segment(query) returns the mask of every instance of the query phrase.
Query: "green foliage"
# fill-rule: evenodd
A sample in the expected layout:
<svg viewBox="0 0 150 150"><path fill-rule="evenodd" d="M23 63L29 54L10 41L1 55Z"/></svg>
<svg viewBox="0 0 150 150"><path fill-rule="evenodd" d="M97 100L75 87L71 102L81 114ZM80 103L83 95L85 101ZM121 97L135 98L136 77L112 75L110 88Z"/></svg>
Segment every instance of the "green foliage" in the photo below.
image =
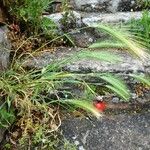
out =
<svg viewBox="0 0 150 150"><path fill-rule="evenodd" d="M15 116L13 110L11 109L7 110L9 109L6 109L6 107L1 107L0 110L0 128L4 127L2 128L8 128L15 120Z"/></svg>
<svg viewBox="0 0 150 150"><path fill-rule="evenodd" d="M86 100L81 98L79 99L76 98L68 100L69 99L63 100L60 98L56 100L50 98L47 102L45 98L49 92L57 90L66 83L74 84L78 86L83 86L83 89L89 89L88 83L87 85L82 78L84 76L89 76L85 74L81 74L64 72L60 70L66 63L70 63L76 60L82 59L87 57L87 53L81 52L74 56L75 59L67 59L69 62L65 60L58 65L59 63L47 66L47 67L37 71L32 71L30 72L26 71L18 65L14 66L13 69L8 70L7 72L1 73L0 78L0 94L4 96L2 102L7 104L8 110L2 104L1 109L1 118L0 116L1 127L7 128L11 125L15 118L13 113L10 108L14 108L16 110L17 126L21 127L22 132L22 136L19 142L22 148L30 138L31 131L33 133L32 140L32 145L39 145L43 147L52 147L53 143L54 142L50 142L53 134L48 135L47 133L52 133L58 130L58 128L61 124L59 116L59 112L54 111L56 106L62 104L67 106L69 105L73 105L78 108L81 108L94 114L98 118L102 115L98 111L93 105L87 96ZM89 56L101 60L107 60L102 58L105 56L104 52L94 53L96 52L89 51ZM94 95L93 91L91 91ZM91 76L91 74L88 75Z"/></svg>
<svg viewBox="0 0 150 150"><path fill-rule="evenodd" d="M10 14L11 14L16 17L16 21L20 22L21 25L24 25L20 27L23 28L24 28L30 32L30 36L33 32L33 34L37 34L43 30L44 32L48 32L52 34L54 34L54 32L51 31L53 31L56 29L56 26L52 20L42 17L42 14L46 8L50 5L53 0L19 0L15 1L9 0L11 1L3 1L4 5L5 6L9 8Z"/></svg>
<svg viewBox="0 0 150 150"><path fill-rule="evenodd" d="M137 0L137 2L142 8L146 8L150 6L150 0Z"/></svg>
<svg viewBox="0 0 150 150"><path fill-rule="evenodd" d="M121 43L120 42L111 40L112 41L107 40L107 41L98 42L94 43L88 47L91 48L111 48L109 47L114 48L127 48L125 44Z"/></svg>
<svg viewBox="0 0 150 150"><path fill-rule="evenodd" d="M110 89L116 93L122 98L126 101L128 101L130 97L130 93L126 85L123 81L116 77L109 75L105 75L101 77L101 78L109 83L110 83L110 85L106 85L106 87Z"/></svg>
<svg viewBox="0 0 150 150"><path fill-rule="evenodd" d="M142 44L149 49L150 49L150 12L147 10L145 10L142 15L142 18L138 20L132 20L130 23L130 30L132 34L134 34L136 39L142 42L140 43Z"/></svg>
<svg viewBox="0 0 150 150"><path fill-rule="evenodd" d="M112 63L115 63L121 61L121 58L117 56L116 55L106 51L93 51L85 50L87 51L82 51L78 53L80 54L77 54L78 59L85 59L83 58L88 59L90 58L91 59L104 61Z"/></svg>
<svg viewBox="0 0 150 150"><path fill-rule="evenodd" d="M15 120L14 113L10 108L14 108L16 111L17 125L21 127L22 133L22 137L19 141L21 145L24 145L27 141L31 140L30 134L32 133L32 137L31 145L37 145L40 143L41 147L46 147L53 145L53 142L50 142L52 133L58 130L58 128L61 124L60 116L58 111L60 106L64 105L68 106L69 105L73 105L77 108L81 108L92 113L98 118L101 116L100 112L94 107L91 101L91 97L82 98L62 99L58 97L57 100L50 98L47 100L44 98L48 96L49 92L58 91L60 87L67 83L82 87L89 94L96 95L95 91L91 88L92 83L87 83L84 81L84 77L90 78L91 77L98 77L106 82L105 86L109 89L118 94L123 100L128 101L130 97L130 92L125 84L122 80L111 75L99 73L88 73L84 74L78 73L71 73L61 70L65 65L73 62L77 60L86 59L100 60L115 63L122 60L114 55L110 53L101 51L93 51L87 50L76 53L71 57L63 60L59 62L55 62L40 70L36 71L28 71L24 70L21 66L17 64L16 67L13 63L13 68L6 72L0 74L0 95L3 95L5 98L1 101L7 104L7 107L2 106L0 111L1 117L0 116L1 127L8 128L11 124ZM42 31L53 33L55 30L55 24L50 20L46 18L42 18L42 13L48 5L53 0L26 0L20 1L18 0L14 2L10 1L9 7L12 8L12 13L14 13L19 21L23 21L30 31L37 35L41 29ZM125 48L128 49L139 57L145 59L147 55L143 48L139 43L135 42L128 32L123 30L119 28L113 28L107 25L95 25L91 26L110 34L115 42L116 43L105 42L93 44L90 48L113 47ZM141 80L143 83L148 81L140 77L134 76L135 78ZM68 18L68 12L66 12L64 17ZM66 0L64 3L64 9L66 9ZM68 20L61 20L66 24ZM75 16L71 16L73 20ZM69 39L66 35L68 34L64 35Z"/></svg>
<svg viewBox="0 0 150 150"><path fill-rule="evenodd" d="M130 76L136 79L142 83L148 86L149 88L150 86L150 77L149 77L145 75L143 75L131 74Z"/></svg>
<svg viewBox="0 0 150 150"><path fill-rule="evenodd" d="M11 145L8 143L6 143L4 147L6 150L11 150Z"/></svg>
<svg viewBox="0 0 150 150"><path fill-rule="evenodd" d="M65 140L63 148L65 150L77 150L77 146L76 145L69 142L70 141Z"/></svg>
<svg viewBox="0 0 150 150"><path fill-rule="evenodd" d="M89 87L92 86L83 81L84 77L89 78L94 77L105 80L107 84L105 86L109 89L116 93L122 98L126 101L130 99L130 93L127 87L123 81L117 77L113 76L109 74L97 73L87 73L85 74L71 73L60 71L60 69L68 63L72 63L76 60L92 58L93 59L106 61L114 63L121 60L114 55L112 55L109 58L110 53L101 51L97 52L98 51L83 51L76 53L71 57L64 60L59 63L57 62L48 66L44 68L40 71L35 71L27 72L21 68L16 68L16 70L10 70L6 72L1 74L0 81L0 90L2 95L5 95L5 99L3 99L3 103L7 104L8 109L2 105L0 110L1 116L0 121L2 126L7 128L15 119L13 111L10 108L14 105L12 105L15 101L15 106L18 111L19 116L25 117L30 116L32 111L37 111L39 110L44 112L53 104L69 104L74 105L81 108L93 113L97 118L101 116L97 110L92 105L91 101L87 101L89 98L83 99L76 99L78 98L67 100L60 100L62 99L55 100L51 99L47 102L41 97L41 93L48 93L49 91L53 91L58 89L66 83L80 85L84 86L84 89L90 91L93 95L97 94ZM133 77L149 86L149 79L136 75L130 75ZM40 132L36 132L35 139L40 135L44 136ZM52 114L49 117L48 113L46 117L50 119ZM38 126L38 131L41 131Z"/></svg>
<svg viewBox="0 0 150 150"><path fill-rule="evenodd" d="M116 27L118 26L113 27L110 25L97 24L93 24L92 26L91 24L91 27L95 27L95 28L108 34L112 37L113 41L115 41L116 39L115 46L116 47L120 48L122 45L122 49L123 48L127 47L125 48L128 50L133 54L135 54L135 55L143 60L147 58L147 54L145 50L141 44L137 41L135 39L129 32L127 29L120 27ZM105 43L103 41L101 45L100 41L99 43L94 44L89 47L95 48L99 48L97 47L100 46L100 48L105 45L105 47L111 47L111 45L107 42ZM114 43L113 46L114 48Z"/></svg>
<svg viewBox="0 0 150 150"><path fill-rule="evenodd" d="M67 12L70 11L69 4L69 0L63 0L62 3L62 11L66 12L65 11Z"/></svg>
<svg viewBox="0 0 150 150"><path fill-rule="evenodd" d="M95 110L95 108L91 102L87 100L80 100L75 99L71 100L59 101L62 103L68 103L80 108L84 109L88 112L90 112L95 116L98 118L99 118L103 115L101 114L100 113L96 108Z"/></svg>

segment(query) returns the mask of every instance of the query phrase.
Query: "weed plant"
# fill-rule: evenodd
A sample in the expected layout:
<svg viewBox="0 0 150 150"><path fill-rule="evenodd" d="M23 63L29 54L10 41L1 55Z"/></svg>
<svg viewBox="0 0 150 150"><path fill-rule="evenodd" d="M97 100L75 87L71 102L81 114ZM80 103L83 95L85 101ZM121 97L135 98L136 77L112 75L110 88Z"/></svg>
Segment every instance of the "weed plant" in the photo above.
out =
<svg viewBox="0 0 150 150"><path fill-rule="evenodd" d="M150 6L150 1L148 0L137 0L138 5L139 5L143 8L149 8Z"/></svg>
<svg viewBox="0 0 150 150"><path fill-rule="evenodd" d="M10 0L2 0L3 5L7 8L10 14L11 16L12 14L13 22L16 24L20 24L21 31L22 30L28 32L28 34L32 35L36 35L43 32L52 36L53 37L55 33L57 27L53 21L44 17L42 17L42 14L51 3L52 2L54 1L50 0L21 0L23 1L17 0L16 1Z"/></svg>
<svg viewBox="0 0 150 150"><path fill-rule="evenodd" d="M138 20L132 20L130 24L129 23L130 29L130 31L136 36L133 38L139 39L137 40L141 42L141 44L142 44L149 49L150 49L150 12L148 10L144 10L146 11L143 11L142 18Z"/></svg>
<svg viewBox="0 0 150 150"><path fill-rule="evenodd" d="M128 101L130 98L130 92L124 81L121 80L118 76L116 77L110 74L104 73L90 73L82 74L66 72L61 69L68 64L81 59L91 59L98 60L107 61L111 63L115 63L122 60L119 57L109 53L110 52L98 51L87 50L85 51L81 51L68 58L58 61L54 62L40 70L33 70L29 71L25 70L22 66L18 61L14 59L14 63L11 69L7 71L0 74L0 84L1 106L0 112L2 115L0 119L1 127L7 128L9 130L11 126L10 145L14 147L20 147L20 149L28 147L41 147L41 149L54 149L57 144L57 137L55 136L61 124L61 120L62 112L60 108L70 108L70 106L75 106L76 109L81 108L85 110L94 114L98 118L103 115L93 106L92 98L97 95L96 94L92 87L93 85L84 81L84 77L88 78L95 77L106 82L108 84L105 84L106 88L118 94L124 101ZM120 43L119 46L123 45L133 53L143 60L147 55L144 50L139 48L139 44L129 38L127 33L126 35L122 30L112 28L106 25L93 25L94 27L106 32L116 39L116 41ZM60 87L67 83L71 85L74 84L79 87L82 87L85 93L88 93L88 95L84 97L76 97L66 98L59 97L55 91L59 91ZM150 86L149 79L142 76L135 75L131 77L133 77ZM101 47L101 43L96 43L91 46L91 48L97 48ZM54 99L48 96L51 91L55 93L56 98ZM12 142L12 138L14 142Z"/></svg>
<svg viewBox="0 0 150 150"><path fill-rule="evenodd" d="M0 74L0 104L1 102L0 111L1 116L0 119L0 126L9 130L11 135L9 136L10 146L8 143L4 146L10 147L10 149L16 148L21 149L27 149L36 148L50 150L57 148L57 137L55 136L61 124L62 108L68 108L73 105L76 109L81 108L94 114L98 118L103 115L93 106L91 97L97 96L95 92L92 88L93 85L85 82L84 77L90 78L95 77L106 82L105 87L116 93L125 101L129 101L130 97L130 92L124 81L119 78L107 73L91 73L81 74L63 71L63 67L68 64L81 59L90 59L106 61L110 63L115 63L122 60L116 56L108 52L89 50L88 50L73 54L73 56L60 61L54 62L40 70L33 70L29 71L22 67L19 60L13 59L13 63L9 70ZM25 0L21 1L17 0L18 1L3 1L4 5L8 5L12 10L18 20L23 21L28 29L36 35L41 29L50 32L55 30L55 24L50 20L41 17L43 12L52 0ZM109 47L113 46L121 48L125 48L137 56L144 61L147 57L148 54L145 52L145 48L134 40L132 36L126 31L116 28L109 27L108 25L95 24L91 26L94 27L109 34L115 42L114 45L107 42L95 43L89 47L94 48ZM88 95L84 97L76 97L72 96L69 100L67 97L63 98L58 96L59 89L65 84L74 84L82 88ZM134 75L133 77L149 85L149 80L142 76ZM51 93L55 93L56 98L54 99L48 96ZM54 40L53 35L51 40ZM148 24L146 26L147 29ZM147 30L143 32L147 32Z"/></svg>

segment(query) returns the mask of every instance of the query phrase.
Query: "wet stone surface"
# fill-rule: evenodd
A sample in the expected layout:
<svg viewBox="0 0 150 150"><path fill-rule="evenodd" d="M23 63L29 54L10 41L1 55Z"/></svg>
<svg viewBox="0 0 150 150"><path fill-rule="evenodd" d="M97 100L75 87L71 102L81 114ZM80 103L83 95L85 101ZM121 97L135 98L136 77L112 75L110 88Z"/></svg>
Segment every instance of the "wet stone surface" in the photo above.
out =
<svg viewBox="0 0 150 150"><path fill-rule="evenodd" d="M61 128L66 139L77 146L77 150L81 150L79 149L86 150L118 150L149 150L150 148L150 112L147 112L143 114L124 114L116 116L105 116L99 120L97 120L93 118L81 118L83 119L75 118L71 118L63 121L62 127Z"/></svg>

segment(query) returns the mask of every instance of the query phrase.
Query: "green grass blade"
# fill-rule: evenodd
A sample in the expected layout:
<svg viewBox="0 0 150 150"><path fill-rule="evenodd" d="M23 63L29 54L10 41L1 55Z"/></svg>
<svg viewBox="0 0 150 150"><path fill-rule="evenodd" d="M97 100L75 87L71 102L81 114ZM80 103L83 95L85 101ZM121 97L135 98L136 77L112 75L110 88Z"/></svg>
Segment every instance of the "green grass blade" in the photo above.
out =
<svg viewBox="0 0 150 150"><path fill-rule="evenodd" d="M124 99L126 100L130 98L130 93L125 83L121 80L113 76L109 75L108 75L101 76L102 79L106 81L110 84L112 85L110 86L107 85L107 87L108 87L112 90L118 94Z"/></svg>
<svg viewBox="0 0 150 150"><path fill-rule="evenodd" d="M150 77L146 77L145 75L141 75L131 74L129 75L134 78L147 85L150 87Z"/></svg>
<svg viewBox="0 0 150 150"><path fill-rule="evenodd" d="M124 44L120 42L108 41L101 41L103 42L99 42L93 43L93 44L88 47L90 48L126 48L128 47Z"/></svg>
<svg viewBox="0 0 150 150"><path fill-rule="evenodd" d="M98 118L100 118L102 115L93 105L92 103L86 100L63 100L65 101L61 101L59 102L67 103L71 104L75 106L83 109L87 111L92 113L92 114Z"/></svg>
<svg viewBox="0 0 150 150"><path fill-rule="evenodd" d="M129 99L129 96L124 94L123 92L112 86L108 85L106 85L106 87L114 92L119 96L125 100L126 101L130 100Z"/></svg>
<svg viewBox="0 0 150 150"><path fill-rule="evenodd" d="M90 27L94 27L105 32L111 36L118 40L122 43L126 45L129 50L135 54L140 58L143 60L147 58L147 54L144 50L144 48L139 45L139 44L135 42L130 38L130 34L126 31L125 31L121 28L115 28L107 25L99 24L94 24Z"/></svg>
<svg viewBox="0 0 150 150"><path fill-rule="evenodd" d="M109 52L103 51L92 51L86 50L88 51L83 51L78 54L77 53L78 59L88 59L89 58L95 60L99 60L108 62L112 62L112 63L116 62L121 61L121 58L116 55Z"/></svg>

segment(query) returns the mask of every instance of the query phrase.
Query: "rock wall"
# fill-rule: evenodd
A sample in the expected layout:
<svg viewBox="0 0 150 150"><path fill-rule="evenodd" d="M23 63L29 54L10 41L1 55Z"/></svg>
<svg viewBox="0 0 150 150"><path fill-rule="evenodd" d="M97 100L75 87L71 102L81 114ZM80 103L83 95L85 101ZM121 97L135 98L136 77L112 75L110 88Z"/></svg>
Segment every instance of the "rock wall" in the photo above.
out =
<svg viewBox="0 0 150 150"><path fill-rule="evenodd" d="M8 68L9 64L10 48L11 48L10 43L8 40L7 35L7 29L4 25L3 27L0 27L0 72L6 70ZM6 129L0 128L0 144L4 136L5 130ZM1 106L1 102L0 104Z"/></svg>
<svg viewBox="0 0 150 150"><path fill-rule="evenodd" d="M0 27L0 71L6 70L8 68L9 64L9 59L11 46L9 41L7 37L7 29L4 25L3 27Z"/></svg>
<svg viewBox="0 0 150 150"><path fill-rule="evenodd" d="M51 19L56 23L60 30L63 35L64 31L66 33L70 32L70 37L76 46L86 48L98 39L102 38L103 39L104 38L104 34L99 32L98 34L93 29L92 31L87 29L86 27L86 30L84 26L89 27L94 23L111 23L115 24L122 23L126 23L133 19L137 20L141 18L142 16L142 12L138 10L142 10L142 6L143 5L139 4L139 0L87 0L68 0L69 3L67 4L70 8L71 11L69 11L70 13L65 19L63 18L65 13L63 6L62 7L60 6L64 3L60 0L55 0L51 5L51 10L53 7L53 14L46 15L47 18ZM74 31L75 28L79 29L77 30L79 31ZM81 30L82 27L82 32Z"/></svg>
<svg viewBox="0 0 150 150"><path fill-rule="evenodd" d="M110 12L125 11L137 10L139 8L137 3L136 0L87 0L89 1L85 0L71 0L75 10L88 11L88 12L90 11L94 12L92 11Z"/></svg>
<svg viewBox="0 0 150 150"><path fill-rule="evenodd" d="M104 12L106 13L111 12L115 13L113 12L131 11L137 11L142 9L142 2L141 4L140 0L87 0L69 0L70 7L74 10L78 11L93 12ZM51 8L56 9L57 12L61 10L60 7L60 6L62 2L61 0L55 0L55 2L53 2L53 4ZM149 7L148 5L147 7Z"/></svg>

